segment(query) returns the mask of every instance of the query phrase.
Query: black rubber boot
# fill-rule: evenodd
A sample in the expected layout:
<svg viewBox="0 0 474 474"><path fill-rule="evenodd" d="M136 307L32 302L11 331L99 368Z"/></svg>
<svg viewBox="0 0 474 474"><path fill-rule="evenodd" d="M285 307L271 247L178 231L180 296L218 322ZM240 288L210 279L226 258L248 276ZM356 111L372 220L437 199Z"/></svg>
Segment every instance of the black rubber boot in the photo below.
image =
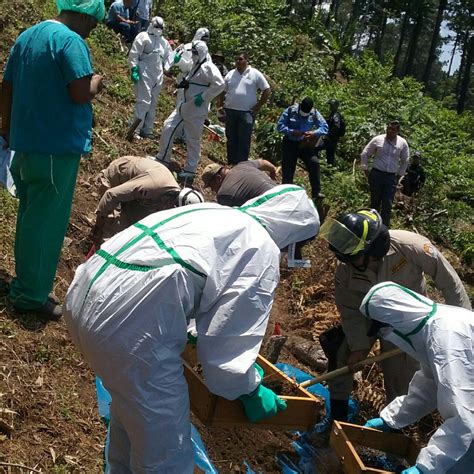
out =
<svg viewBox="0 0 474 474"><path fill-rule="evenodd" d="M348 400L340 400L331 398L330 401L331 414L331 418L338 421L347 422L348 414Z"/></svg>

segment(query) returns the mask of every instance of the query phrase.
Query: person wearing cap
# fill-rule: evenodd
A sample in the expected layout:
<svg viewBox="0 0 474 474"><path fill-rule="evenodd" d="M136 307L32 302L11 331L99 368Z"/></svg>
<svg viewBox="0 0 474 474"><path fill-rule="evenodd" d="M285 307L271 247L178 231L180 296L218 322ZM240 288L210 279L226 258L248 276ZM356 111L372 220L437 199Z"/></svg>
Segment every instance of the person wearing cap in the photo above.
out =
<svg viewBox="0 0 474 474"><path fill-rule="evenodd" d="M396 283L387 281L372 287L361 303L360 312L372 321L372 327L384 340L388 340L420 363L420 370L415 373L409 385L408 393L394 400L380 412L380 417L368 420L365 426L383 431L390 431L405 428L437 409L444 422L435 430L426 446L421 449L414 465L402 472L402 474L423 474L430 473L469 474L474 471L474 413L473 409L474 391L474 355L473 351L474 321L473 313L466 309L437 303Z"/></svg>
<svg viewBox="0 0 474 474"><path fill-rule="evenodd" d="M276 175L276 169L274 165L266 160L260 159L258 160L251 160L239 163L231 168L215 163L210 164L206 166L203 172L202 179L204 186L212 189L216 194L216 199L219 204L233 207L242 205L248 200L258 196L278 185L275 181Z"/></svg>
<svg viewBox="0 0 474 474"><path fill-rule="evenodd" d="M401 182L402 188L402 193L406 196L410 197L418 193L421 188L424 184L426 180L426 174L421 164L421 152L415 151L412 156L411 162Z"/></svg>
<svg viewBox="0 0 474 474"><path fill-rule="evenodd" d="M115 32L120 33L126 43L131 43L134 39L138 32L138 27L139 21L131 18L130 11L134 5L134 0L115 0L110 7L107 15L106 26L114 30Z"/></svg>
<svg viewBox="0 0 474 474"><path fill-rule="evenodd" d="M227 162L232 165L249 159L252 133L256 116L271 94L271 89L266 78L260 71L249 64L249 55L244 52L239 52L235 57L235 69L231 70L225 77L225 90L218 100L219 115L225 115L227 145ZM256 97L259 90L261 92L260 97Z"/></svg>
<svg viewBox="0 0 474 474"><path fill-rule="evenodd" d="M432 278L435 286L442 294L447 304L471 309L469 298L463 285L455 270L437 248L425 237L415 233L403 230L390 230L384 225L378 212L373 209L361 209L355 212L343 214L336 219L328 219L321 228L320 235L328 241L329 247L339 261L336 269L335 280L335 301L341 317L342 328L345 336L337 351L336 367L352 366L367 356L375 341L373 335L367 335L370 326L358 309L364 297L373 285L386 280L390 280L426 296L427 290L426 275ZM401 355L386 360L382 363L387 401L407 393L408 385L419 364L407 355ZM353 376L340 376L328 382L331 398L331 410L333 418L345 421L347 417L347 403L352 390ZM394 349L390 342L381 341L382 351Z"/></svg>
<svg viewBox="0 0 474 474"><path fill-rule="evenodd" d="M338 143L341 137L343 137L345 133L345 122L339 110L339 101L336 99L332 99L328 101L329 109L329 114L326 119L328 126L328 134L323 139L322 145L318 147L318 151L325 150L327 163L330 165L335 165L335 155Z"/></svg>
<svg viewBox="0 0 474 474"><path fill-rule="evenodd" d="M223 52L220 50L217 51L211 55L211 58L213 62L217 67L221 73L224 78L228 73L229 72L226 66L225 65L225 58Z"/></svg>
<svg viewBox="0 0 474 474"><path fill-rule="evenodd" d="M224 81L219 71L209 58L208 47L204 41L199 40L192 43L192 68L185 76L180 86L183 90L184 101L178 105L164 122L160 139L159 150L155 159L166 166L170 166L172 147L177 133L182 125L186 136L187 159L183 170L178 173L178 181L185 185L192 184L200 158L201 139L204 122L208 115L210 102L224 90Z"/></svg>
<svg viewBox="0 0 474 474"><path fill-rule="evenodd" d="M397 121L392 121L387 124L386 133L374 137L365 147L360 157L361 161L360 166L368 179L370 191L370 207L379 211L386 226L390 228L391 210L393 201L398 183L405 174L409 161L410 155L408 143L405 139L399 136L400 128L400 123ZM373 157L372 167L369 173L369 157Z"/></svg>
<svg viewBox="0 0 474 474"><path fill-rule="evenodd" d="M284 110L279 119L277 125L277 130L284 135L283 142L282 171L282 183L284 184L293 182L297 162L299 158L304 162L308 171L311 188L311 194L314 202L318 204L323 196L321 195L320 174L320 164L318 154L316 147L320 138L324 136L328 133L328 126L322 115L313 106L313 100L309 97L305 97L300 104L297 103Z"/></svg>
<svg viewBox="0 0 474 474"><path fill-rule="evenodd" d="M96 212L97 220L92 232L94 243L98 246L102 243L103 239L108 238L154 212L175 207L176 201L180 188L173 175L168 168L157 162L152 158L133 156L123 156L111 162L106 169L101 171L95 180L99 187L100 200Z"/></svg>
<svg viewBox="0 0 474 474"><path fill-rule="evenodd" d="M46 20L22 32L12 48L4 73L0 96L1 134L16 153L11 168L20 203L18 211L15 244L16 275L11 284L9 296L14 308L23 311L34 311L48 318L57 319L61 316L61 308L50 293L53 286L56 269L68 223L80 157L91 151L92 127L92 101L102 88L102 76L94 74L89 49L85 40L105 14L104 0L57 0L59 15L53 20Z"/></svg>
<svg viewBox="0 0 474 474"><path fill-rule="evenodd" d="M195 470L191 436L188 387L183 372L182 353L186 346L188 323L195 318L197 335L196 348L206 385L210 392L241 405L246 417L252 422L271 417L286 409L286 403L262 383L262 374L255 362L264 337L279 279L280 249L315 236L320 228L315 207L301 187L286 185L275 188L239 208L232 208L213 203L194 204L185 209L172 209L152 214L108 240L89 260L78 268L66 296L64 317L72 339L111 395L110 444L107 454L108 473L161 473L192 474Z"/></svg>

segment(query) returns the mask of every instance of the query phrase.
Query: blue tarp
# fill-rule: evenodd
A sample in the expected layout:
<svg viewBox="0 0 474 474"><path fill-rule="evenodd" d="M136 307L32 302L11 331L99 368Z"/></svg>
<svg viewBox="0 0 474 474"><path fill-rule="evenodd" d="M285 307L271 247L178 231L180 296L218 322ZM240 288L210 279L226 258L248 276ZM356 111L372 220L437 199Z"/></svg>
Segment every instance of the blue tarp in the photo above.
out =
<svg viewBox="0 0 474 474"><path fill-rule="evenodd" d="M207 474L218 474L218 471L214 467L208 456L204 445L197 429L191 424L191 438L194 454L194 459L197 466ZM96 389L99 414L104 421L108 426L110 419L110 409L111 397L109 393L103 385L99 377L96 377ZM107 457L109 438L109 431L107 435L105 450L105 457Z"/></svg>
<svg viewBox="0 0 474 474"><path fill-rule="evenodd" d="M328 431L331 423L330 416L330 397L329 392L322 384L316 384L306 389L312 393L325 399L326 417L314 427L312 431L307 433L297 432L299 438L291 444L298 457L297 464L285 454L277 454L277 460L282 469L282 474L313 474L317 473L315 461L326 448L314 448L307 438L312 435ZM192 441L196 465L207 474L218 474L208 456L201 438L196 428L192 424ZM96 376L96 387L99 413L102 419L108 424L110 420L110 412L109 407L111 400L111 396L102 384L100 379ZM299 384L312 378L312 376L288 364L276 363L277 367L289 376L295 379ZM349 421L353 422L359 411L359 407L356 401L349 399ZM261 474L253 470L246 460L242 460L243 465L247 468L246 474ZM107 437L105 450L107 454L108 446L108 434ZM244 458L246 453L242 453Z"/></svg>

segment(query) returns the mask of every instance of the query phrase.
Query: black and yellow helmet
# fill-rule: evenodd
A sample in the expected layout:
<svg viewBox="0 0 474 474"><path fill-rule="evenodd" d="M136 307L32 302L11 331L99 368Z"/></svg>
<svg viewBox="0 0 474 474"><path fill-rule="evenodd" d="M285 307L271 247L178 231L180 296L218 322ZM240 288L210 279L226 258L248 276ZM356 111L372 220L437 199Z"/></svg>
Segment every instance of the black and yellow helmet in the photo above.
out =
<svg viewBox="0 0 474 474"><path fill-rule="evenodd" d="M362 255L371 255L381 258L387 253L389 245L389 237L388 230L382 221L381 217L377 211L373 209L360 209L355 212L343 214L335 219L327 220L321 228L320 235L328 241L330 250L334 252L339 260L345 262L349 262L356 259Z"/></svg>

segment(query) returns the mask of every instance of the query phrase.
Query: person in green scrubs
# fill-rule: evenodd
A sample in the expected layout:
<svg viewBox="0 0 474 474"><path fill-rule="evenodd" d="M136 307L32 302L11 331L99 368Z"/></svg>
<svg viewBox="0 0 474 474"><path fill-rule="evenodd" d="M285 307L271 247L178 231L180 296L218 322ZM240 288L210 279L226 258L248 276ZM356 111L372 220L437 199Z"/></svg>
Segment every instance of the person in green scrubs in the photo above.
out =
<svg viewBox="0 0 474 474"><path fill-rule="evenodd" d="M48 319L59 319L63 310L51 292L64 237L67 229L76 179L81 155L91 151L92 111L91 101L102 88L102 77L93 73L89 49L85 40L105 14L103 0L57 0L59 14L56 19L41 22L20 34L12 48L4 73L0 98L1 134L8 142L10 148L16 152L11 168L19 199L15 241L15 253L16 275L11 282L9 297L16 310L38 312Z"/></svg>

